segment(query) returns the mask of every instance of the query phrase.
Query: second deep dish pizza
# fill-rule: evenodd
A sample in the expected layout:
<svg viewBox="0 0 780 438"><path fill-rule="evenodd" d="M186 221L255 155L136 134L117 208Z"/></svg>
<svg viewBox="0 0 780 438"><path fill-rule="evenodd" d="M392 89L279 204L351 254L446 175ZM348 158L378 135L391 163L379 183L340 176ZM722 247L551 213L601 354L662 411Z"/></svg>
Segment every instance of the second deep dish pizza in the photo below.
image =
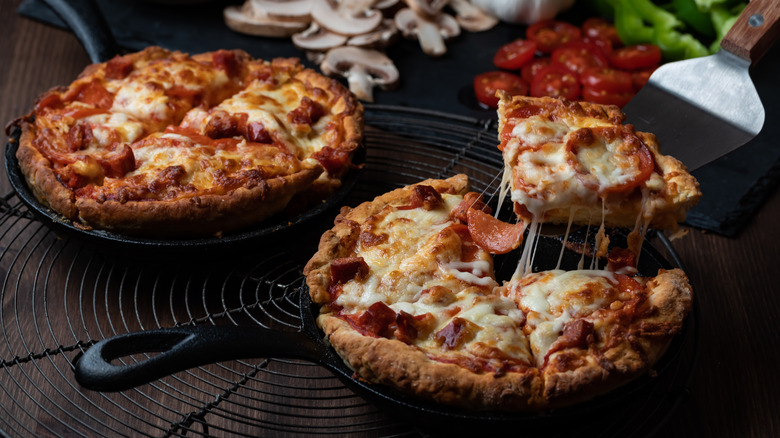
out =
<svg viewBox="0 0 780 438"><path fill-rule="evenodd" d="M417 396L453 406L479 410L542 410L575 403L604 393L648 371L658 361L691 310L693 294L686 275L680 269L662 270L649 278L621 273L624 264L613 263L600 269L560 270L521 273L500 284L495 277L492 256L482 236L486 231L465 213L476 208L487 210L477 193L469 192L467 178L461 175L445 180L428 180L387 193L352 209L344 207L333 228L324 234L317 253L304 269L312 299L322 307L317 321L328 341L362 380L388 385Z"/></svg>

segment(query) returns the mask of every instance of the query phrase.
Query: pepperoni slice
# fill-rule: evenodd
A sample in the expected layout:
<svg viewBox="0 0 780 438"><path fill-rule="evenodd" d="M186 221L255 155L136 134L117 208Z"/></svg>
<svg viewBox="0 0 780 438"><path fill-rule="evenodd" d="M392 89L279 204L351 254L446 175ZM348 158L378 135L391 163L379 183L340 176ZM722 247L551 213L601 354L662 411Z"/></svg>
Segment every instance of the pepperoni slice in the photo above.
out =
<svg viewBox="0 0 780 438"><path fill-rule="evenodd" d="M578 173L578 177L585 186L602 194L626 192L630 192L645 182L652 174L655 168L655 162L651 152L630 126L615 127L583 128L570 135L566 147L570 155L570 162ZM616 143L618 149L609 148ZM615 178L616 172L620 174L620 178Z"/></svg>
<svg viewBox="0 0 780 438"><path fill-rule="evenodd" d="M82 85L65 95L65 101L76 101L86 103L102 109L108 109L112 107L113 103L113 95L96 79L95 79Z"/></svg>
<svg viewBox="0 0 780 438"><path fill-rule="evenodd" d="M332 283L345 283L350 280L355 279L364 279L368 274L370 269L365 261L362 257L346 257L333 260L331 264L331 279Z"/></svg>
<svg viewBox="0 0 780 438"><path fill-rule="evenodd" d="M487 251L493 254L504 254L516 248L522 243L523 233L526 227L525 222L519 222L515 224L510 224L499 220L488 214L483 211L472 208L468 210L468 228L475 243Z"/></svg>

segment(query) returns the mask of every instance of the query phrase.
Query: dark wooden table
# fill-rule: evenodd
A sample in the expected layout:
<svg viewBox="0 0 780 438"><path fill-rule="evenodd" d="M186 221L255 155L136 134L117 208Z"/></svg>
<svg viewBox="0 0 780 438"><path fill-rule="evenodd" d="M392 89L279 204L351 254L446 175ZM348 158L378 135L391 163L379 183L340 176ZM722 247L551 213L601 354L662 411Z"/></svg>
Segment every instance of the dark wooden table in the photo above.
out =
<svg viewBox="0 0 780 438"><path fill-rule="evenodd" d="M673 242L694 286L699 309L699 353L687 396L656 434L662 437L780 437L780 316L780 286L776 278L780 256L780 191L775 190L741 232L733 239L693 229L686 237ZM0 120L7 122L26 112L37 95L52 86L69 82L89 63L84 51L72 34L19 17L15 11L20 0L3 0L0 4L0 30L3 42L0 47ZM20 393L0 394L0 428L10 434L31 435L69 435L67 428L52 423L45 428L32 423L27 430L10 420L17 415L18 404L3 401ZM13 362L19 360L17 351L0 353L3 363L0 374L14 374ZM8 182L4 176L0 181L0 194L11 192ZM3 295L3 307L13 306L9 296ZM49 421L42 412L41 423Z"/></svg>

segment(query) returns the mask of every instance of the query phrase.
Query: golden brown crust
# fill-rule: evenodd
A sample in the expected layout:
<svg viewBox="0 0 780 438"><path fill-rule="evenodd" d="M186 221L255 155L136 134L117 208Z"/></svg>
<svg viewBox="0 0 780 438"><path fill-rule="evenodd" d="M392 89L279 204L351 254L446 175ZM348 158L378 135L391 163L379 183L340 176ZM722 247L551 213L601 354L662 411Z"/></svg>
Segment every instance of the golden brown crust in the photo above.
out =
<svg viewBox="0 0 780 438"><path fill-rule="evenodd" d="M326 333L326 338L338 353L357 374L368 381L388 385L414 395L448 405L467 409L521 411L537 408L544 402L538 398L542 382L537 369L529 367L526 373L513 372L500 375L493 373L475 373L457 365L433 361L423 352L397 340L367 337L360 334L339 318L326 314L318 317L318 323Z"/></svg>
<svg viewBox="0 0 780 438"><path fill-rule="evenodd" d="M52 170L51 161L42 155L32 144L34 133L32 127L28 122L21 125L22 132L16 155L20 168L33 194L42 204L51 208L71 220L77 219L78 211L75 206L73 193L61 184Z"/></svg>
<svg viewBox="0 0 780 438"><path fill-rule="evenodd" d="M649 371L661 357L674 335L680 331L685 317L691 311L692 291L685 274L679 269L660 271L656 277L648 279L637 278L636 288L630 297L622 297L619 292L607 291L605 296L621 296L621 300L635 300L634 307L627 305L626 310L607 301L607 307L591 315L595 325L586 345L573 345L556 349L547 356L511 369L490 370L468 360L474 349L444 350L429 341L431 335L425 334L419 343L404 341L398 334L374 335L363 331L360 313L342 313L340 302L332 294L344 294L334 284L331 266L335 260L362 255L361 230L377 216L386 217L388 206L407 208L410 203L413 185L389 192L354 208L344 207L334 222L334 227L323 235L317 252L307 264L304 271L312 300L322 306L317 322L329 343L359 377L371 382L390 386L421 398L465 409L522 411L550 409L570 405L605 393ZM437 191L463 195L468 191L468 180L459 175L444 181L428 180L417 184L435 187ZM368 277L358 280L363 284L376 284L388 279L369 269ZM506 286L496 287L487 294L508 296ZM373 288L366 306L379 296ZM506 357L493 351L491 358ZM432 301L428 301L423 311L429 311ZM520 311L519 304L513 304L514 309ZM526 326L526 330L535 330L534 326Z"/></svg>
<svg viewBox="0 0 780 438"><path fill-rule="evenodd" d="M109 230L116 230L129 235L141 234L145 236L166 237L217 234L224 230L239 229L261 222L284 210L293 195L306 189L321 173L321 169L317 167L304 169L297 173L267 180L261 186L250 188L239 188L226 195L205 195L170 201L131 201L123 203L111 200L102 203L90 198L82 198L75 200L81 222L92 227Z"/></svg>
<svg viewBox="0 0 780 438"><path fill-rule="evenodd" d="M207 236L255 225L282 211L305 208L330 196L340 185L355 152L362 146L363 108L357 99L339 82L306 68L296 58L278 58L269 62L254 59L241 50L210 52L192 55L153 47L117 58L106 63L89 65L69 87L57 87L40 96L32 113L15 121L22 131L16 158L31 190L42 204L80 225L129 234L154 237ZM236 149L225 140L246 141L244 157L228 152L204 165L189 164L198 157L171 152L172 161L155 168L156 159L140 158L138 148L163 147L178 140L159 140L162 129L191 138L192 151L228 151ZM217 106L250 88L256 93L276 93L290 100L278 101L280 114L247 120L246 107L266 111L261 105L269 98L247 95L243 103L227 105L229 120L218 119L225 111ZM176 177L166 178L166 172L179 165L183 166ZM277 126L264 127L264 120L278 120ZM130 146L130 161L122 144ZM172 83L171 89L161 87L163 82ZM142 168L139 159L153 165ZM102 184L110 176L111 186Z"/></svg>

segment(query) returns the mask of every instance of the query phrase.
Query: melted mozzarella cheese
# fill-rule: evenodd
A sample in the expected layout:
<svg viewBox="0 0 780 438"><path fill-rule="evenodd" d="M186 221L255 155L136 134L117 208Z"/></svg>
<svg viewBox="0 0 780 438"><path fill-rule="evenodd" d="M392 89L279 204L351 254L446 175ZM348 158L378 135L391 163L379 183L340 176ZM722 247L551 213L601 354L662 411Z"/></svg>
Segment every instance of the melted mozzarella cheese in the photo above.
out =
<svg viewBox="0 0 780 438"><path fill-rule="evenodd" d="M437 250L447 248L437 244L441 242L441 232L451 225L448 217L450 210L460 201L460 197L443 194L445 207L429 210L420 208L412 209L397 209L387 212L377 225L377 229L387 234L388 238L385 242L367 247L360 247L357 255L361 256L369 267L373 276L382 280L369 284L351 281L344 285L344 291L335 302L339 305L346 308L360 308L378 301L383 301L389 304L401 301L412 301L422 289L447 283L440 272L438 259L444 257L448 261L452 256ZM432 282L430 276L435 277ZM363 295L371 297L366 299Z"/></svg>
<svg viewBox="0 0 780 438"><path fill-rule="evenodd" d="M480 345L496 348L516 359L531 362L530 348L522 328L525 318L512 299L495 295L492 290L498 285L492 275L492 261L487 253L480 250L476 260L465 262L461 260L460 236L448 229L452 224L448 214L463 198L459 196L443 194L444 207L428 210L420 208L385 211L376 226L377 232L387 233L388 237L385 242L366 247L359 245L357 253L368 265L371 273L365 281L351 280L343 285L341 293L334 302L346 313L360 312L380 300L397 312L403 311L414 316L429 314L434 320L432 334L442 330L456 318L469 321L474 332L468 341L455 350L449 351L440 346L433 336L415 340L416 344L426 351L437 351L441 354L461 355L473 348L478 350ZM422 292L441 285L451 291L450 300L427 300Z"/></svg>
<svg viewBox="0 0 780 438"><path fill-rule="evenodd" d="M591 204L598 199L598 193L584 186L577 177L577 173L570 162L564 143L547 143L536 149L526 149L519 152L515 148L505 149L505 157L515 155L514 159L505 160L513 170L511 199L525 206L534 216L543 217L544 212L551 209L568 208L574 205ZM522 185L518 186L518 181L522 181Z"/></svg>
<svg viewBox="0 0 780 438"><path fill-rule="evenodd" d="M185 94L190 93L195 95L208 90L217 90L226 85L230 80L224 71L212 69L194 62L173 62L161 64L153 62L135 71L122 81L108 82L109 91L115 93L113 104L111 111L128 114L143 122L157 122L176 123L174 111L170 105L166 91L176 87L186 90Z"/></svg>
<svg viewBox="0 0 780 438"><path fill-rule="evenodd" d="M173 166L181 166L185 172L185 176L178 181L182 184L189 184L200 190L207 190L216 186L218 174L224 174L225 168L233 166L240 168L261 168L267 170L269 175L273 175L275 169L284 172L293 172L298 170L299 166L276 159L276 149L272 147L264 148L247 148L245 140L238 144L235 150L222 149L207 145L202 145L197 143L189 137L174 133L155 134L157 138L165 140L174 140L176 144L172 145L170 141L163 141L158 144L153 141L145 141L142 146L133 148L137 166L135 170L128 174L128 178L137 175L155 175L167 168Z"/></svg>
<svg viewBox="0 0 780 438"><path fill-rule="evenodd" d="M307 157L320 150L326 145L327 139L320 135L314 135L310 132L318 133L323 131L330 120L327 114L320 118L312 127L312 131L296 134L296 129L287 119L287 114L299 106L301 101L301 97L307 94L301 83L289 82L278 88L273 88L263 83L256 81L236 96L223 102L217 108L234 113L246 113L248 117L247 123L257 122L262 124L268 130L283 136L288 147L294 146L297 150L299 157Z"/></svg>
<svg viewBox="0 0 780 438"><path fill-rule="evenodd" d="M608 142L603 136L596 135L594 142L587 147L582 148L578 151L577 156L578 162L587 170L589 174L595 177L598 182L599 187L604 188L619 186L628 182L636 176L636 171L630 163L623 159L619 151L622 142L622 138L618 138Z"/></svg>
<svg viewBox="0 0 780 438"><path fill-rule="evenodd" d="M554 270L531 274L510 286L510 295L514 297L523 311L527 313L528 323L532 329L529 339L537 364L542 364L550 348L561 334L566 323L577 317L585 317L600 309L607 308L613 299L612 295L615 289L612 283L616 281L612 272L598 270L586 270L568 271Z"/></svg>
<svg viewBox="0 0 780 438"><path fill-rule="evenodd" d="M99 114L88 117L84 119L91 124L93 135L96 139L101 147L107 147L114 143L114 134L118 135L120 142L131 143L142 137L144 130L143 124L130 115L123 113L107 113L105 114Z"/></svg>
<svg viewBox="0 0 780 438"><path fill-rule="evenodd" d="M160 88L150 86L145 82L128 82L116 92L111 110L111 112L118 113L124 113L141 120L148 121L168 120L172 116L172 111L168 104L168 98Z"/></svg>
<svg viewBox="0 0 780 438"><path fill-rule="evenodd" d="M546 118L539 116L533 116L522 120L513 127L511 136L521 139L525 146L536 146L557 140L559 141L567 132L568 128L564 123L554 122Z"/></svg>

